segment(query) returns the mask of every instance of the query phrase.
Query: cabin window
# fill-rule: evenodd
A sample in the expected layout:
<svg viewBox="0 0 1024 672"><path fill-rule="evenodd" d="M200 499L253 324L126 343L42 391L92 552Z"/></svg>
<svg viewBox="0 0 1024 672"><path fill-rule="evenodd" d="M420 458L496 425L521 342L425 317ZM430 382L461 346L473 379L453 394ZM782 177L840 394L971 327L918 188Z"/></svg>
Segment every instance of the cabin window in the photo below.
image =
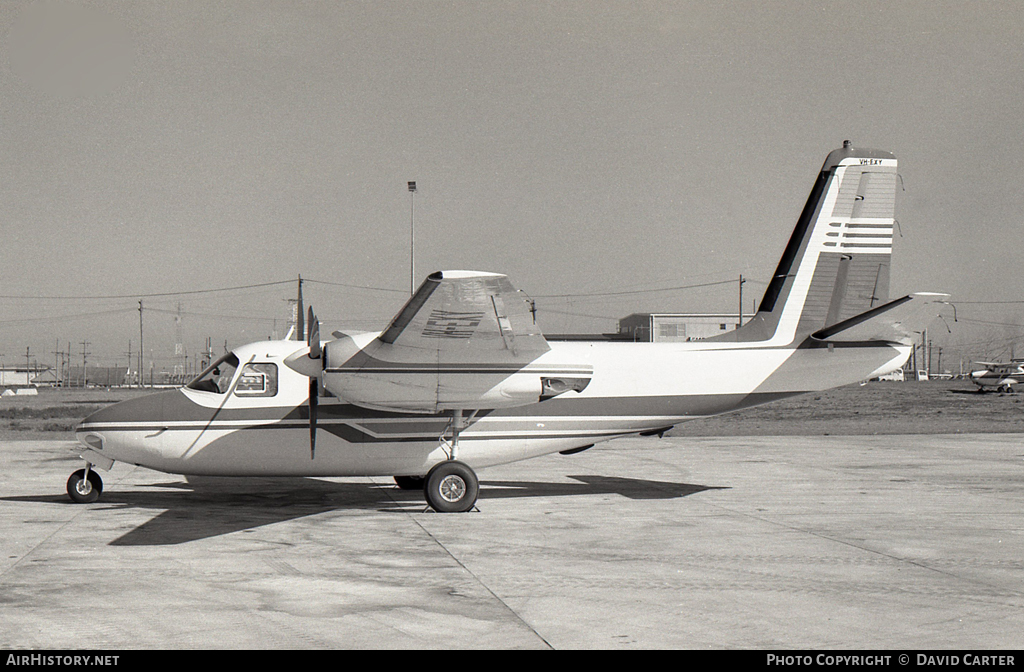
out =
<svg viewBox="0 0 1024 672"><path fill-rule="evenodd" d="M235 395L245 397L271 397L276 395L278 384L278 372L277 365L272 363L250 363L245 365L235 389Z"/></svg>
<svg viewBox="0 0 1024 672"><path fill-rule="evenodd" d="M222 394L228 391L232 379L239 365L239 359L232 353L228 353L217 360L186 386L191 389Z"/></svg>

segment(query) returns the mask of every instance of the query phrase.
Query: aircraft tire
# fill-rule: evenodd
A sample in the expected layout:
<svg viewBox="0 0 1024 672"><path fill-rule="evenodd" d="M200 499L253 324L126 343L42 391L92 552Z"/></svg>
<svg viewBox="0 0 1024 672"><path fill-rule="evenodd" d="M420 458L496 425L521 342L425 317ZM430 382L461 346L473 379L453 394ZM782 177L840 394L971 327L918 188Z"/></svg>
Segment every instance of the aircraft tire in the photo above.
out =
<svg viewBox="0 0 1024 672"><path fill-rule="evenodd" d="M426 477L424 492L427 502L434 510L443 513L458 513L470 511L475 505L479 491L479 481L474 471L466 464L456 461L445 461L433 467Z"/></svg>
<svg viewBox="0 0 1024 672"><path fill-rule="evenodd" d="M92 503L98 501L102 492L103 486L101 477L94 471L90 469L88 479L85 478L85 469L79 469L71 474L67 482L67 491L70 498L77 503Z"/></svg>
<svg viewBox="0 0 1024 672"><path fill-rule="evenodd" d="M426 479L421 476L394 476L394 479L400 490L420 490L424 488Z"/></svg>

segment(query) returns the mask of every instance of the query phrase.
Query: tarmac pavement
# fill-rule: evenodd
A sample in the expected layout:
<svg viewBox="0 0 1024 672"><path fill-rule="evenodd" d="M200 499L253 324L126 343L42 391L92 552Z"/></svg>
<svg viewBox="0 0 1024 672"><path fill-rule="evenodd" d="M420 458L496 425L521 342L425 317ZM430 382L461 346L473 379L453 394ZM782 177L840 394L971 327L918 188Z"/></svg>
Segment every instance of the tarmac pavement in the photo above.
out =
<svg viewBox="0 0 1024 672"><path fill-rule="evenodd" d="M102 473L105 490L99 503L76 506L65 495L65 480L81 464L74 442L0 442L0 648L65 649L553 648L558 649L1019 649L1024 641L1024 434L971 435L629 438L612 441L571 457L556 455L481 471L479 513L426 513L421 493L398 490L389 478L192 480L122 464Z"/></svg>

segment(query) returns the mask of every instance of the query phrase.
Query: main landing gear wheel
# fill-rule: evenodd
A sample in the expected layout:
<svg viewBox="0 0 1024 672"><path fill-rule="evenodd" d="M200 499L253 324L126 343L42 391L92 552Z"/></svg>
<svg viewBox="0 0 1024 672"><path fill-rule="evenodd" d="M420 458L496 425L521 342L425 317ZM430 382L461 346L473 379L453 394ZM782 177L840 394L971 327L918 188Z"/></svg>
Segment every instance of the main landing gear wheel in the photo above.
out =
<svg viewBox="0 0 1024 672"><path fill-rule="evenodd" d="M86 469L80 469L71 474L67 482L67 490L68 494L73 501L77 503L89 503L96 502L99 498L102 492L103 486L102 480L99 475L94 470L90 469L86 478Z"/></svg>
<svg viewBox="0 0 1024 672"><path fill-rule="evenodd" d="M424 488L426 477L419 476L394 476L394 479L399 489L406 490L419 490Z"/></svg>
<svg viewBox="0 0 1024 672"><path fill-rule="evenodd" d="M479 490L479 481L474 471L466 464L456 461L445 461L433 467L427 475L424 491L427 502L434 510L444 513L470 511L475 505Z"/></svg>

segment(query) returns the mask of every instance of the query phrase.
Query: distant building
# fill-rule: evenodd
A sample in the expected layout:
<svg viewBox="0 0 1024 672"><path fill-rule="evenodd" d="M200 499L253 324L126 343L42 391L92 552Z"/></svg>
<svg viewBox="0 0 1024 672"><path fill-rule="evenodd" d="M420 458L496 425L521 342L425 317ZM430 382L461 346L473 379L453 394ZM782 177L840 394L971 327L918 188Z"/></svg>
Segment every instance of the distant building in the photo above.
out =
<svg viewBox="0 0 1024 672"><path fill-rule="evenodd" d="M34 366L30 368L25 366L5 366L0 368L0 387L25 387L37 384L51 385L52 382L44 382L44 378L49 374L52 381L52 375L49 367L39 366Z"/></svg>
<svg viewBox="0 0 1024 672"><path fill-rule="evenodd" d="M738 326L737 313L726 314L722 313L635 313L619 320L619 334L638 342L681 342L705 339L735 330ZM754 314L743 314L743 324L751 319Z"/></svg>
<svg viewBox="0 0 1024 672"><path fill-rule="evenodd" d="M110 387L130 385L137 383L137 378L134 374L129 375L125 366L110 366L68 367L61 382L62 387Z"/></svg>

